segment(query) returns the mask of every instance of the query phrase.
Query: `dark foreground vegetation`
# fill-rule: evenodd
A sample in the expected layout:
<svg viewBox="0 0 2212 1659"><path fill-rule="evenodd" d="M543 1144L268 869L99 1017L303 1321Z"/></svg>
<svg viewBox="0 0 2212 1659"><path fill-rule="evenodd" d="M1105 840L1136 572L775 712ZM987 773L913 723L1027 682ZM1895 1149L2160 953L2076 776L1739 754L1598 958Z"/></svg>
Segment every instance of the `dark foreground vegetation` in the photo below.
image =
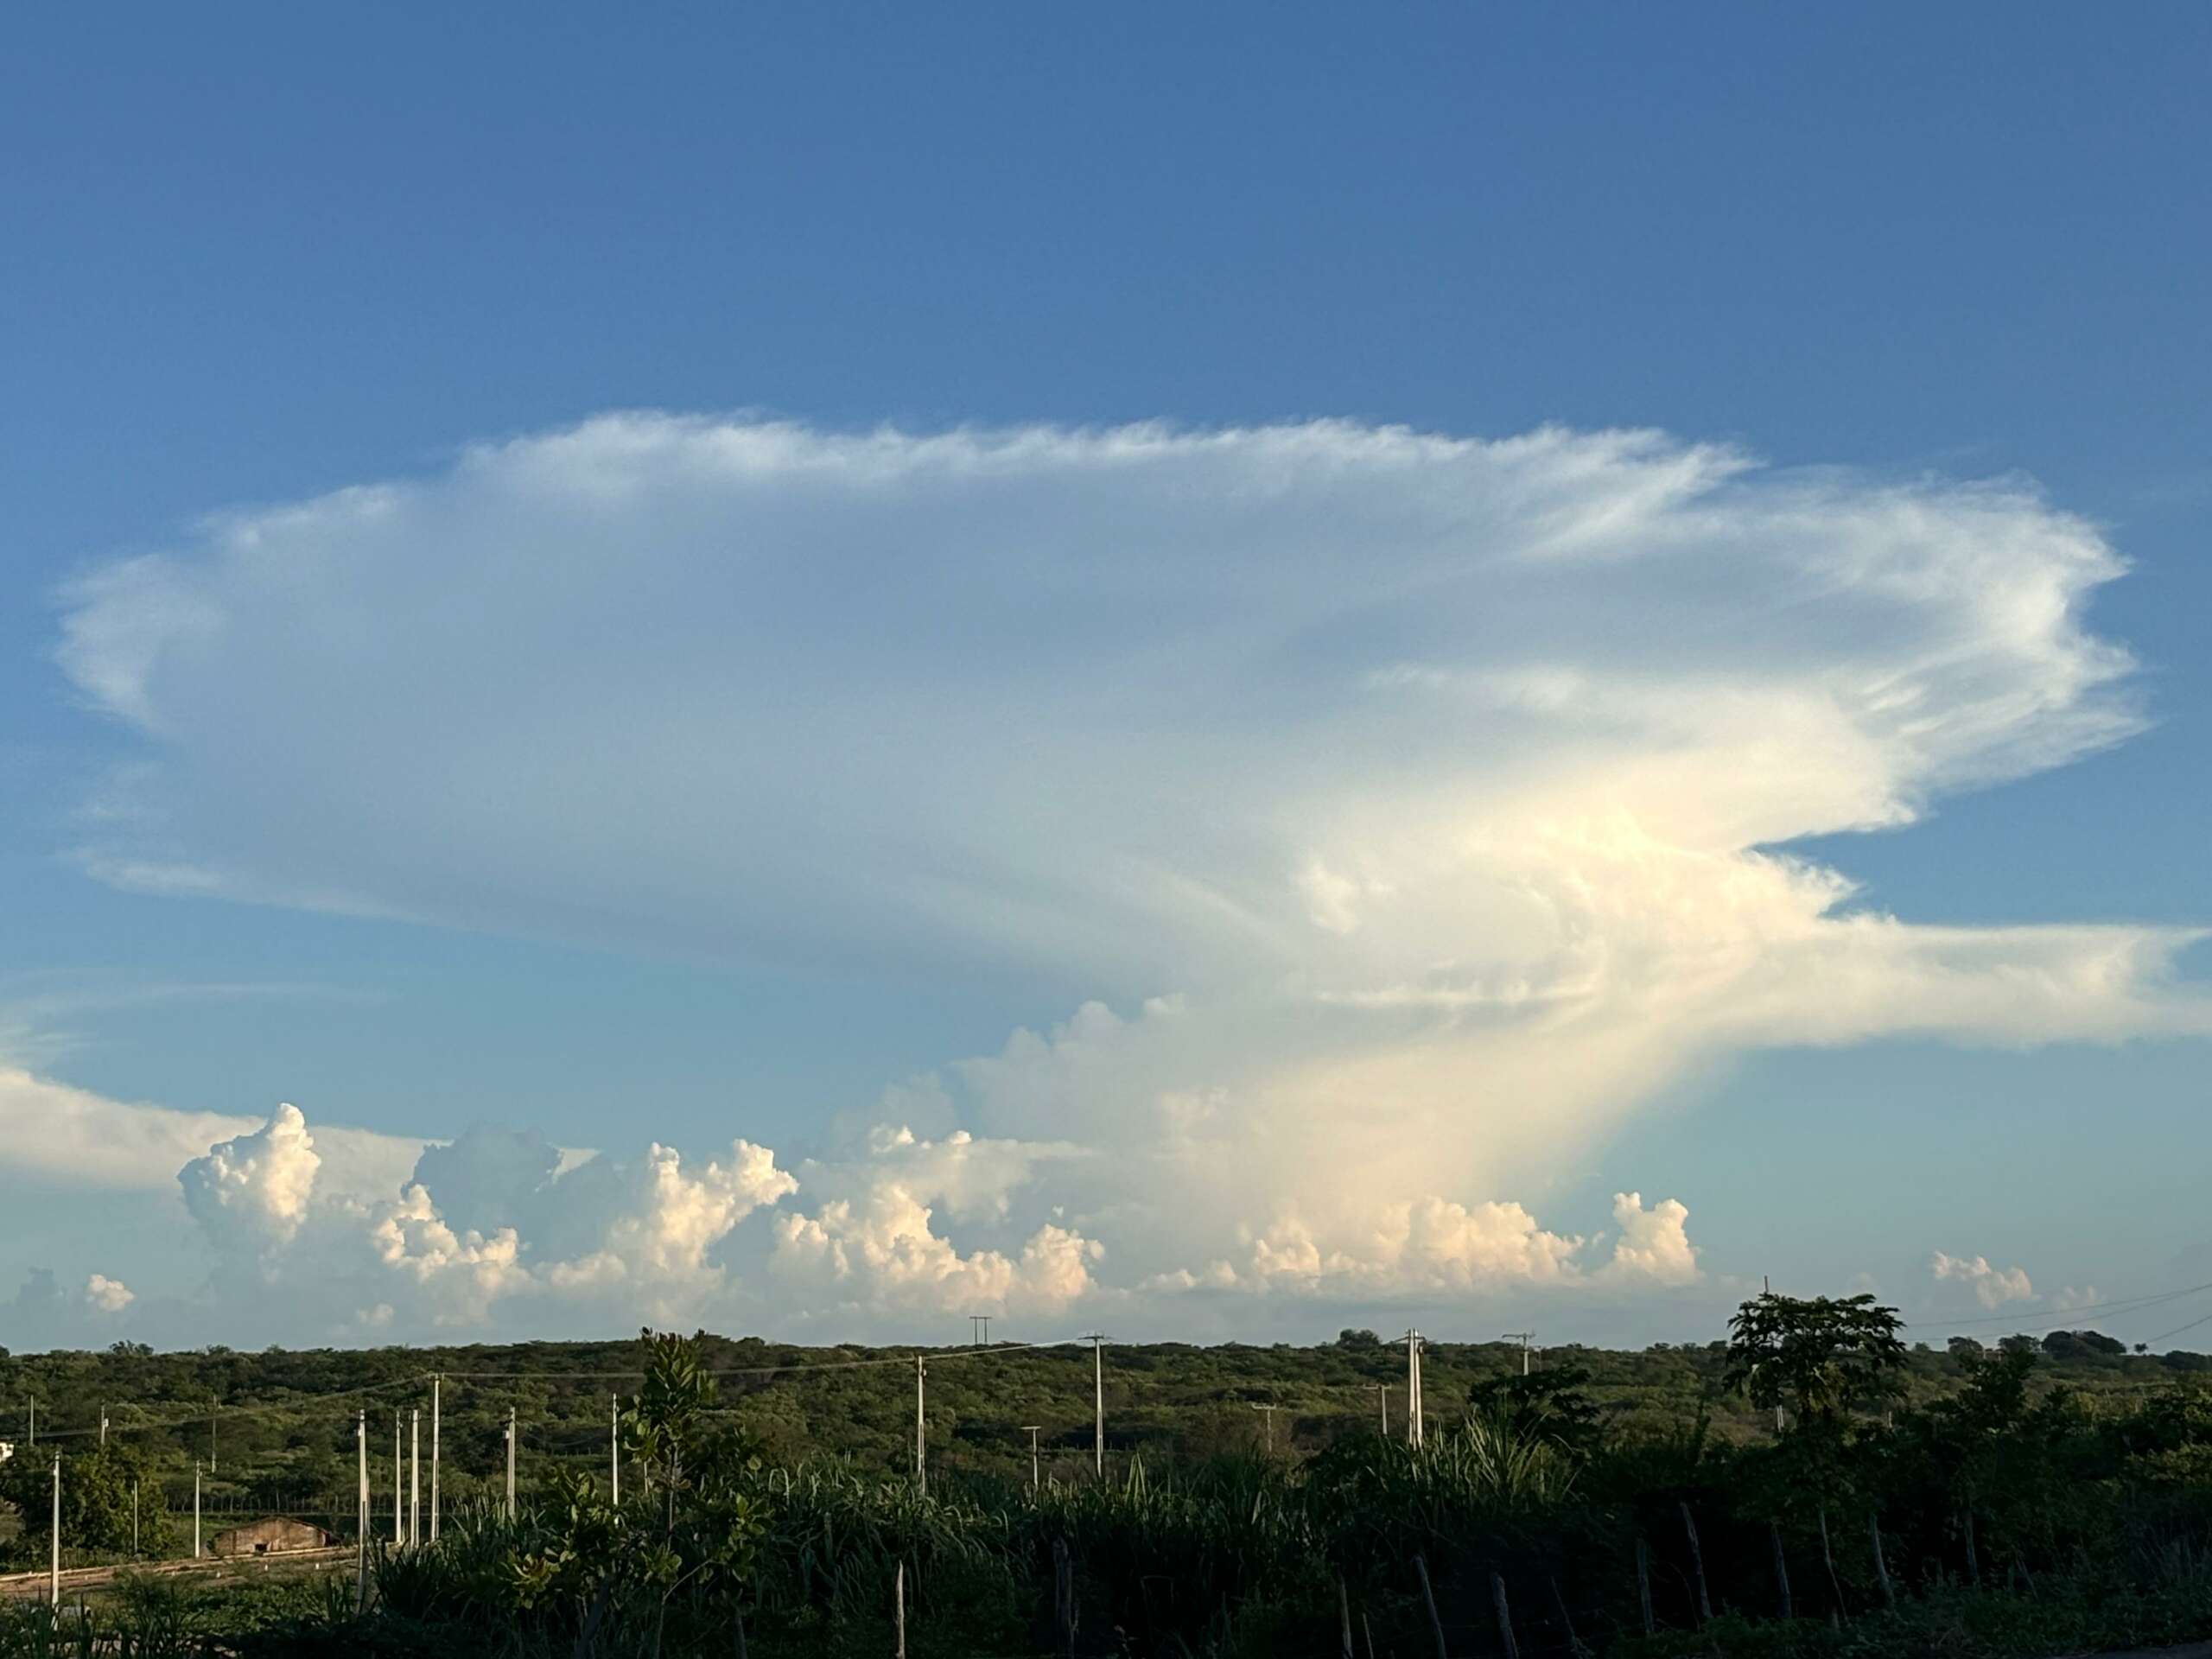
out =
<svg viewBox="0 0 2212 1659"><path fill-rule="evenodd" d="M828 1373L904 1412L904 1472L893 1416L855 1409L851 1444L786 1456L748 1378L717 1378L736 1344L649 1338L626 1361L646 1374L623 1400L622 1503L607 1492L607 1395L600 1387L597 1449L557 1457L550 1424L515 1516L477 1492L448 1503L436 1546L372 1549L366 1570L211 1593L179 1582L134 1582L86 1608L0 1610L0 1653L286 1656L1507 1656L1507 1659L1689 1659L1690 1655L2031 1656L2212 1637L2212 1394L2182 1368L2133 1360L2097 1338L1913 1352L1872 1301L1765 1298L1745 1305L1728 1344L1660 1355L1682 1387L1630 1395L1590 1356L1559 1356L1523 1380L1514 1356L1433 1351L1427 1368L1427 1445L1384 1438L1358 1397L1402 1359L1355 1332L1330 1351L1245 1350L1332 1408L1230 1396L1148 1444L1121 1444L1103 1480L1064 1446L1032 1491L1027 1439L934 1402L928 1489L912 1475L912 1376L888 1367ZM86 1507L71 1523L91 1548L143 1453L115 1436L69 1457ZM0 1474L6 1497L43 1522L51 1467L20 1459ZM304 1400L293 1424L302 1456L327 1453Z"/></svg>

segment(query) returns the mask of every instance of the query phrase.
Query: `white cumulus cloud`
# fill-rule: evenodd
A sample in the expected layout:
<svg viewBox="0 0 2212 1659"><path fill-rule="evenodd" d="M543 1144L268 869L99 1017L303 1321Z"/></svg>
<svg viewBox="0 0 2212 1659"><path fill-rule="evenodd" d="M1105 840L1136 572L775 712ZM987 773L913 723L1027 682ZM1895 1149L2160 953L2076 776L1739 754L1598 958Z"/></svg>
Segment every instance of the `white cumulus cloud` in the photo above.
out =
<svg viewBox="0 0 2212 1659"><path fill-rule="evenodd" d="M1935 1279L1961 1282L1969 1287L1983 1306L1993 1310L2008 1303L2031 1300L2035 1294L2031 1279L2023 1268L1995 1268L1985 1256L1955 1257L1940 1251L1933 1255L1931 1267Z"/></svg>

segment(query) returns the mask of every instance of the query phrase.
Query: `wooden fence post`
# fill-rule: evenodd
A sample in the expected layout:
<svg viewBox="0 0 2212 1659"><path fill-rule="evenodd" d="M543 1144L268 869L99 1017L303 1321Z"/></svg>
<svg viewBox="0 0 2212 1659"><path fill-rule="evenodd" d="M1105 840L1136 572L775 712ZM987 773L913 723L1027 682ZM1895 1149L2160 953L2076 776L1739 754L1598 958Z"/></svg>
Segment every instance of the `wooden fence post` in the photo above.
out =
<svg viewBox="0 0 2212 1659"><path fill-rule="evenodd" d="M1635 1541L1635 1560L1643 1634L1648 1639L1656 1633L1649 1577L1649 1548L1646 1541L1639 1535Z"/></svg>
<svg viewBox="0 0 2212 1659"><path fill-rule="evenodd" d="M1700 1625L1711 1622L1712 1611L1699 1537L1690 1510L1685 1499L1677 1503L1685 1528L1692 1558L1697 1596L1697 1605Z"/></svg>
<svg viewBox="0 0 2212 1659"><path fill-rule="evenodd" d="M1436 1647L1437 1659L1450 1659L1444 1631L1424 1556L1417 1552L1413 1558Z"/></svg>

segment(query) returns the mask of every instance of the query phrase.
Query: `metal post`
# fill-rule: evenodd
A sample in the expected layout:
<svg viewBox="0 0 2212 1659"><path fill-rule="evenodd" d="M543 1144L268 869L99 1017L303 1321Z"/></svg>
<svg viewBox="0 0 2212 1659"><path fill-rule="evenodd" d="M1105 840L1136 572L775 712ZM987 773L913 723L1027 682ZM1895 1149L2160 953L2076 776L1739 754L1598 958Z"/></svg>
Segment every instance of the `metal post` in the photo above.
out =
<svg viewBox="0 0 2212 1659"><path fill-rule="evenodd" d="M438 1537L440 1510L439 1491L440 1397L442 1377L434 1376L432 1435L430 1538L435 1544Z"/></svg>
<svg viewBox="0 0 2212 1659"><path fill-rule="evenodd" d="M505 1513L511 1522L516 1515L516 1493L517 1417L516 1408L511 1407L506 1429Z"/></svg>
<svg viewBox="0 0 2212 1659"><path fill-rule="evenodd" d="M925 1459L925 1362L922 1355L915 1356L916 1397L915 1454L914 1472L918 1490L926 1491Z"/></svg>

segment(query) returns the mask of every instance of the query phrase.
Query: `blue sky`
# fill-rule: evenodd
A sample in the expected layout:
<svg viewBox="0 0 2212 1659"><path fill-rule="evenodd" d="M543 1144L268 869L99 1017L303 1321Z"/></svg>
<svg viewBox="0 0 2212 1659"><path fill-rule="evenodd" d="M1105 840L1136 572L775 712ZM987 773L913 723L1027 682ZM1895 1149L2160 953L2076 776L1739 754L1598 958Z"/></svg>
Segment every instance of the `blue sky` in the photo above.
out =
<svg viewBox="0 0 2212 1659"><path fill-rule="evenodd" d="M638 1161L649 1139L698 1163L737 1137L775 1148L796 1194L718 1235L671 1309L715 1273L783 1287L700 1306L724 1322L863 1330L929 1317L909 1292L741 1262L741 1233L885 1185L865 1134L889 1084L996 1054L1098 998L1141 1027L1143 998L1234 1005L1263 976L1174 918L1032 868L1042 844L1172 862L1236 886L1263 855L1214 823L1116 814L1155 766L1273 753L1309 689L1424 640L1416 619L1376 615L1352 563L1320 609L1300 608L1305 673L1161 683L1190 700L1089 724L1040 769L965 771L988 707L955 693L976 650L1017 657L1004 629L901 656L901 619L957 594L981 618L1009 590L976 534L1091 557L1025 514L1099 504L1033 479L1035 498L907 506L942 542L899 587L899 523L832 562L854 597L800 584L748 594L701 580L697 524L655 505L539 585L511 634L495 605L459 611L523 709L559 707L561 641L623 634L577 683L621 706L594 739L613 754L715 731L653 700L650 673L726 628L935 710L893 800L855 761L849 793L760 830L865 870L851 885L773 864L762 881L806 899L730 900L728 873L618 816L518 820L504 833L535 875L503 886L486 862L403 855L452 842L459 804L394 830L385 870L378 803L450 791L460 804L481 778L412 768L456 658L405 657L442 580L563 513L501 522L465 482L469 447L519 439L560 467L548 436L614 410L793 422L817 442L973 428L1063 434L1160 421L1192 432L1319 420L1502 441L1551 425L1717 445L1844 482L1823 511L1862 518L1882 491L2031 480L2131 568L2072 595L2097 639L2134 658L2127 725L1993 782L1969 758L1909 789L1915 821L1791 836L1792 850L1861 884L1842 908L1977 928L2211 919L2206 315L2209 21L2199 8L230 10L219 20L149 9L20 19L0 74L0 1064L103 1100L258 1120L296 1101L339 1181L330 1127L447 1140L477 1122L540 1130L556 1144ZM1300 1280L1299 1293L1143 1287L1222 1259L1247 1278L1297 1194L1249 1193L1244 1236L1052 1299L1020 1267L1040 1228L1093 1243L1122 1200L1034 1149L1079 1141L1097 1160L1150 1132L1122 1119L1161 1094L1250 1088L1259 1014L1218 1016L1239 1041L1135 1061L1122 1101L1079 1124L975 1099L914 1128L940 1153L957 1125L999 1149L998 1185L934 1173L938 1280L1039 1319L1112 1294L1132 1321L1199 1332L1328 1330L1391 1303L1531 1306L1559 1330L1624 1339L1696 1333L1762 1272L1809 1290L1871 1277L1892 1300L1982 1313L1984 1281L1934 1281L1934 1251L2114 1294L2189 1282L2192 1195L2145 1170L2190 1168L2205 1152L2201 1014L1878 1023L1848 1040L1791 1029L1646 1059L1576 1109L1556 1156L1444 1135L1437 1194L1399 1192L1379 1170L1370 1200L1526 1203L1549 1237L1617 1231L1616 1192L1686 1205L1698 1275L1564 1286L1479 1252L1444 1281L1379 1268ZM147 728L58 659L81 584L158 552L203 571L219 557L197 525L213 513L308 502L358 486L410 481L438 537L410 577L285 601L245 587L218 595L234 618L370 609L363 635L414 683L389 750L377 741L376 691L317 683L315 655L236 652L237 679L210 670ZM137 1287L118 1314L156 1335L307 1313L225 1300L321 1223L241 1243L167 1188L1 1169L0 1275L102 1273ZM918 878L914 848L990 849L968 875L1040 895L1018 948L808 920ZM1179 584L1223 559L1213 522L1147 521L1161 572L1023 638L1110 678L1128 631L1194 601ZM116 810L118 769L157 796L165 847L234 896L185 897L116 877L87 803ZM594 1306L361 1294L362 1330L621 1321ZM1766 625L1704 565L1661 594L1726 652ZM1302 763L1219 772L1224 797L1312 811ZM627 611L620 584L575 573L643 545L690 547ZM1815 608L1743 670L1777 675L1857 625ZM1627 638L1601 585L1555 640L1602 664ZM801 711L774 725L785 803L846 762L806 760ZM1389 537L1387 496L1330 497L1314 511L1363 547ZM662 455L664 501L695 487L673 428L589 442ZM560 800L653 799L652 779L614 765ZM331 835L334 772L369 790L359 843ZM1542 1119L1553 1108L1479 1090L1455 1110ZM409 1157L364 1152L359 1180L385 1203ZM830 534L810 495L774 507L789 535ZM1099 803L1079 824L1022 781L1059 779L1056 800ZM107 1260L118 1217L143 1224L143 1247ZM701 846L748 796L701 806ZM1391 970L1454 955L1426 932Z"/></svg>

